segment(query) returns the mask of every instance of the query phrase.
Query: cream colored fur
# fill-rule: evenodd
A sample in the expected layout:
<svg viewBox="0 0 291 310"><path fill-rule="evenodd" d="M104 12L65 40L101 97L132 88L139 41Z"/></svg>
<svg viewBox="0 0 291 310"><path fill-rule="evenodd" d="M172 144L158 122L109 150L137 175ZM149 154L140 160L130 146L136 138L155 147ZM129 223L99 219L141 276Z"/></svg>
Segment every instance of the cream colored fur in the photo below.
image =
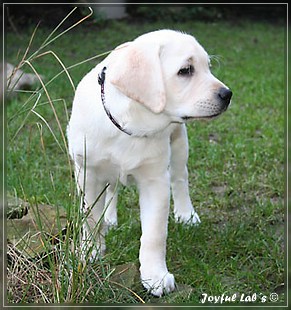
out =
<svg viewBox="0 0 291 310"><path fill-rule="evenodd" d="M200 220L192 205L189 194L187 162L188 156L188 143L185 122L192 119L211 118L225 111L230 102L230 95L227 87L210 73L208 54L193 36L170 30L160 30L143 35L118 47L105 59L86 75L78 85L75 95L71 118L67 130L70 154L75 164L75 173L79 189L85 194L85 211L92 209L83 230L83 244L85 249L92 245L92 258L105 251L105 236L107 225L117 225L117 214L116 210L117 198L114 188L119 181L126 185L129 179L134 179L139 190L140 215L142 228L140 252L140 264L141 280L145 288L158 297L175 289L174 277L168 270L166 264L166 244L170 194L171 188L174 202L174 214L177 221L187 223L198 224ZM97 77L105 66L106 70L104 90L106 107L121 126L133 135L128 135L117 128L105 113L101 100L101 92ZM107 183L111 184L106 193L96 203L96 199ZM113 197L105 213L103 222L102 213ZM92 233L97 225L100 226L96 233ZM223 90L228 97L223 99Z"/></svg>

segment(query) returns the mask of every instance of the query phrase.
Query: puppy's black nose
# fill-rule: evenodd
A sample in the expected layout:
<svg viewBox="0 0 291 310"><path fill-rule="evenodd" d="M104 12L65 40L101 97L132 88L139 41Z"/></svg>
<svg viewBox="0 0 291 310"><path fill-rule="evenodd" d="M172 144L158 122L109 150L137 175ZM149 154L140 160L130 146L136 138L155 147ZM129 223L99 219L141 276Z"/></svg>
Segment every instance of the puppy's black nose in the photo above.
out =
<svg viewBox="0 0 291 310"><path fill-rule="evenodd" d="M232 95L232 91L230 89L223 87L219 89L219 91L218 95L221 100L225 106L225 108L226 106L227 108L230 103L230 102Z"/></svg>

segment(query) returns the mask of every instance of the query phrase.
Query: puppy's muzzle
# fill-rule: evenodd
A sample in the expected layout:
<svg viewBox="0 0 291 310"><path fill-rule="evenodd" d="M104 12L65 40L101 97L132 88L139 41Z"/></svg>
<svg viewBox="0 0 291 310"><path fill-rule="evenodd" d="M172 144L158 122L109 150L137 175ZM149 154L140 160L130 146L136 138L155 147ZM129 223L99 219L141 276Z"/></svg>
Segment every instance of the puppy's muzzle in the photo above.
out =
<svg viewBox="0 0 291 310"><path fill-rule="evenodd" d="M218 95L221 105L222 110L225 111L228 107L231 101L232 93L233 92L229 89L224 87L221 87L219 90Z"/></svg>

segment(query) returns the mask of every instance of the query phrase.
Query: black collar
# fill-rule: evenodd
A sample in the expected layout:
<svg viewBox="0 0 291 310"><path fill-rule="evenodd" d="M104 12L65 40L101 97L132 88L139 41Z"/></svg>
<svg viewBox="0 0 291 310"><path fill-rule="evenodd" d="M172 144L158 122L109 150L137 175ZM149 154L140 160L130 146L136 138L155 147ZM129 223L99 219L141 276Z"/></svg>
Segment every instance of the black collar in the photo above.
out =
<svg viewBox="0 0 291 310"><path fill-rule="evenodd" d="M101 72L98 76L98 83L100 84L101 88L101 99L103 106L104 109L107 115L113 124L121 131L131 136L133 134L129 131L128 131L121 126L116 119L115 119L107 108L105 104L105 93L104 89L105 79L105 70L108 68L104 67Z"/></svg>

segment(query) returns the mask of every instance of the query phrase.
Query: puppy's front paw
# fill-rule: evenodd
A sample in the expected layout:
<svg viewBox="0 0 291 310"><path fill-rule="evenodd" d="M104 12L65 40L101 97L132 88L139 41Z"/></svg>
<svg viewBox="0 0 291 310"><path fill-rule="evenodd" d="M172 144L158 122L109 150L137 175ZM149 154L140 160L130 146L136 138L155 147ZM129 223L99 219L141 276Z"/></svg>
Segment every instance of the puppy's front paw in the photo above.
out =
<svg viewBox="0 0 291 310"><path fill-rule="evenodd" d="M156 275L152 276L148 275L143 275L141 276L141 280L143 285L151 294L155 296L160 297L165 293L169 293L175 289L175 282L174 277L171 273L167 272L168 273L163 273Z"/></svg>
<svg viewBox="0 0 291 310"><path fill-rule="evenodd" d="M175 214L175 218L176 222L185 224L190 225L197 225L201 223L201 221L197 213L194 210L194 212L182 214Z"/></svg>

